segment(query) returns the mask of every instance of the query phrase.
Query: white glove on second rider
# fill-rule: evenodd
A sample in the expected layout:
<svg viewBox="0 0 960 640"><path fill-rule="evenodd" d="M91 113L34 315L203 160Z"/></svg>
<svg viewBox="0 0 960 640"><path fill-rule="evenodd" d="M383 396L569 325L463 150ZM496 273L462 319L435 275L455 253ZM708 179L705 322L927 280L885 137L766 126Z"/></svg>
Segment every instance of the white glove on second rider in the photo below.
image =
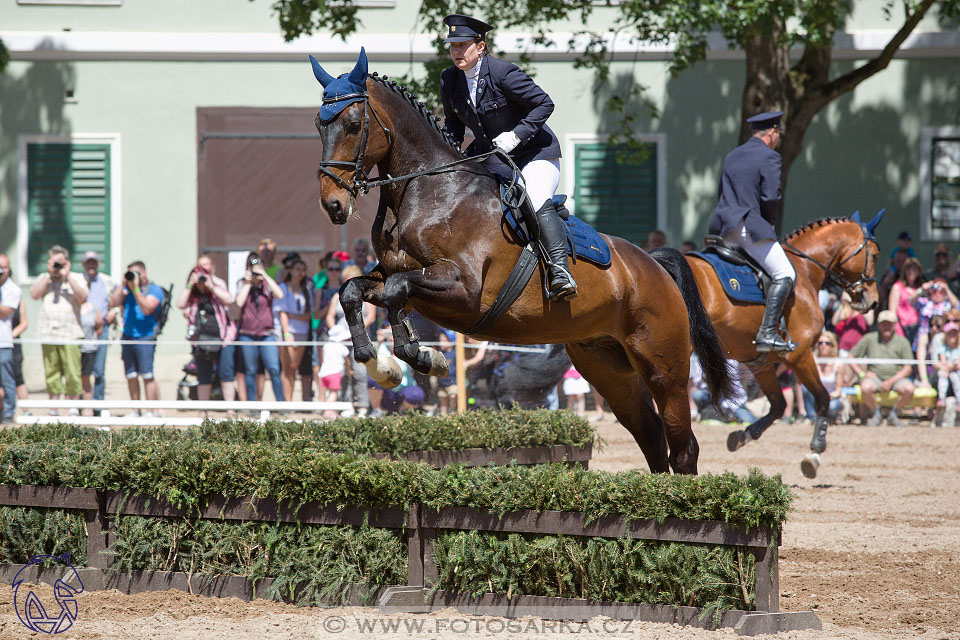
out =
<svg viewBox="0 0 960 640"><path fill-rule="evenodd" d="M512 131L506 131L495 137L493 141L494 145L505 152L509 153L519 145L520 141L519 137Z"/></svg>

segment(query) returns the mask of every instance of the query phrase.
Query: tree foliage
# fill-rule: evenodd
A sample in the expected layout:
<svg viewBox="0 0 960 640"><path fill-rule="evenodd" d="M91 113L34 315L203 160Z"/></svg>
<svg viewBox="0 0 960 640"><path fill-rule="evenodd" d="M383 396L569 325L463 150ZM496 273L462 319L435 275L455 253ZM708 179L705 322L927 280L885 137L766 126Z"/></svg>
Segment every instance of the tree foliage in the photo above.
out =
<svg viewBox="0 0 960 640"><path fill-rule="evenodd" d="M843 29L854 8L853 0L624 0L615 3L581 0L422 0L418 16L419 32L442 34L442 18L449 13L474 14L497 26L497 31L527 31L537 44L546 45L555 24L564 20L585 25L566 45L577 54L576 66L594 69L597 83L606 82L610 72L613 36L628 35L634 44L668 45L672 48L669 69L675 75L706 59L709 37L719 34L729 47L745 51L745 80L741 106L741 122L754 113L771 110L785 110L783 145L783 187L791 166L801 153L805 133L815 115L830 103L885 68L923 18L935 11L942 25L955 25L960 15L960 0L876 0L895 32L879 53L838 76L831 64L834 35ZM342 37L362 27L354 0L343 0L331 8L320 0L276 0L275 5L286 39L323 30ZM639 103L639 91L633 90L626 96L614 96L608 107L621 121L613 142L629 142L631 118ZM427 64L428 81L415 86L435 96L439 69L449 65L438 36L438 61ZM613 7L616 15L601 28L591 28L599 11L608 11ZM740 130L741 143L751 134L745 122Z"/></svg>

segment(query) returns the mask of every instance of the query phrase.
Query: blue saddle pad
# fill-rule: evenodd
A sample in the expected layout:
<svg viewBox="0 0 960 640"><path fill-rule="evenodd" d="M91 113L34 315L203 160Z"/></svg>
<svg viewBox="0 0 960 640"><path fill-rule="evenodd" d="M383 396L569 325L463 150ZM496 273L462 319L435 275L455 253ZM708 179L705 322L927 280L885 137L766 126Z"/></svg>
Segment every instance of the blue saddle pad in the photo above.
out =
<svg viewBox="0 0 960 640"><path fill-rule="evenodd" d="M567 220L562 220L567 238L567 253L571 255L602 268L608 268L611 263L611 251L606 242L592 226L571 214ZM505 218L509 226L524 242L529 241L520 227L510 208L504 205L503 209ZM559 208L567 197L563 195L555 195L553 201ZM505 187L501 183L501 196L505 196Z"/></svg>
<svg viewBox="0 0 960 640"><path fill-rule="evenodd" d="M698 252L691 252L690 254L708 262L714 269L728 297L734 300L752 303L763 303L764 299L762 291L752 270L744 265L736 265L726 262L719 256L715 254Z"/></svg>

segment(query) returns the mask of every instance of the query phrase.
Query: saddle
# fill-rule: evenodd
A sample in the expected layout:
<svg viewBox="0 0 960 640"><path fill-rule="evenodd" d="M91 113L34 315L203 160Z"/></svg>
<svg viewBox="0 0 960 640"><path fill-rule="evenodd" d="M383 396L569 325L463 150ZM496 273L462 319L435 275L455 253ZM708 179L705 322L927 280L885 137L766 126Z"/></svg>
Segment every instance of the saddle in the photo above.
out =
<svg viewBox="0 0 960 640"><path fill-rule="evenodd" d="M753 303L764 303L772 278L763 265L755 260L739 247L729 244L721 236L707 235L704 238L704 247L702 251L694 252L690 254L706 261L713 267L728 296L734 300Z"/></svg>
<svg viewBox="0 0 960 640"><path fill-rule="evenodd" d="M567 239L567 252L573 262L581 259L603 269L608 268L611 263L611 252L606 242L590 224L572 215L565 206L567 195L557 193L553 198L553 203L563 224ZM520 243L526 245L529 241L530 236L525 222L529 214L530 218L536 210L523 188L518 184L509 185L501 183L500 187L504 218L509 228Z"/></svg>

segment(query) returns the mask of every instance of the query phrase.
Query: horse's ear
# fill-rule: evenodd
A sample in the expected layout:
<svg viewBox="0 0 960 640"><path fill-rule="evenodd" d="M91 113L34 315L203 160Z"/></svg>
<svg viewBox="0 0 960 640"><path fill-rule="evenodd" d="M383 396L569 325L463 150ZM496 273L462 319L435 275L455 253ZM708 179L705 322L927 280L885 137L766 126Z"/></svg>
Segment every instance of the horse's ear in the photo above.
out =
<svg viewBox="0 0 960 640"><path fill-rule="evenodd" d="M866 223L866 228L872 235L882 219L885 212L885 208L879 211L874 217L873 219Z"/></svg>
<svg viewBox="0 0 960 640"><path fill-rule="evenodd" d="M316 59L311 55L309 55L314 74L318 81L324 88L331 82L335 80L335 78L324 70Z"/></svg>
<svg viewBox="0 0 960 640"><path fill-rule="evenodd" d="M859 210L857 210L850 216L850 220L859 223L861 222Z"/></svg>
<svg viewBox="0 0 960 640"><path fill-rule="evenodd" d="M357 63L353 70L349 73L348 80L355 85L364 85L368 74L368 62L364 47L362 47Z"/></svg>

